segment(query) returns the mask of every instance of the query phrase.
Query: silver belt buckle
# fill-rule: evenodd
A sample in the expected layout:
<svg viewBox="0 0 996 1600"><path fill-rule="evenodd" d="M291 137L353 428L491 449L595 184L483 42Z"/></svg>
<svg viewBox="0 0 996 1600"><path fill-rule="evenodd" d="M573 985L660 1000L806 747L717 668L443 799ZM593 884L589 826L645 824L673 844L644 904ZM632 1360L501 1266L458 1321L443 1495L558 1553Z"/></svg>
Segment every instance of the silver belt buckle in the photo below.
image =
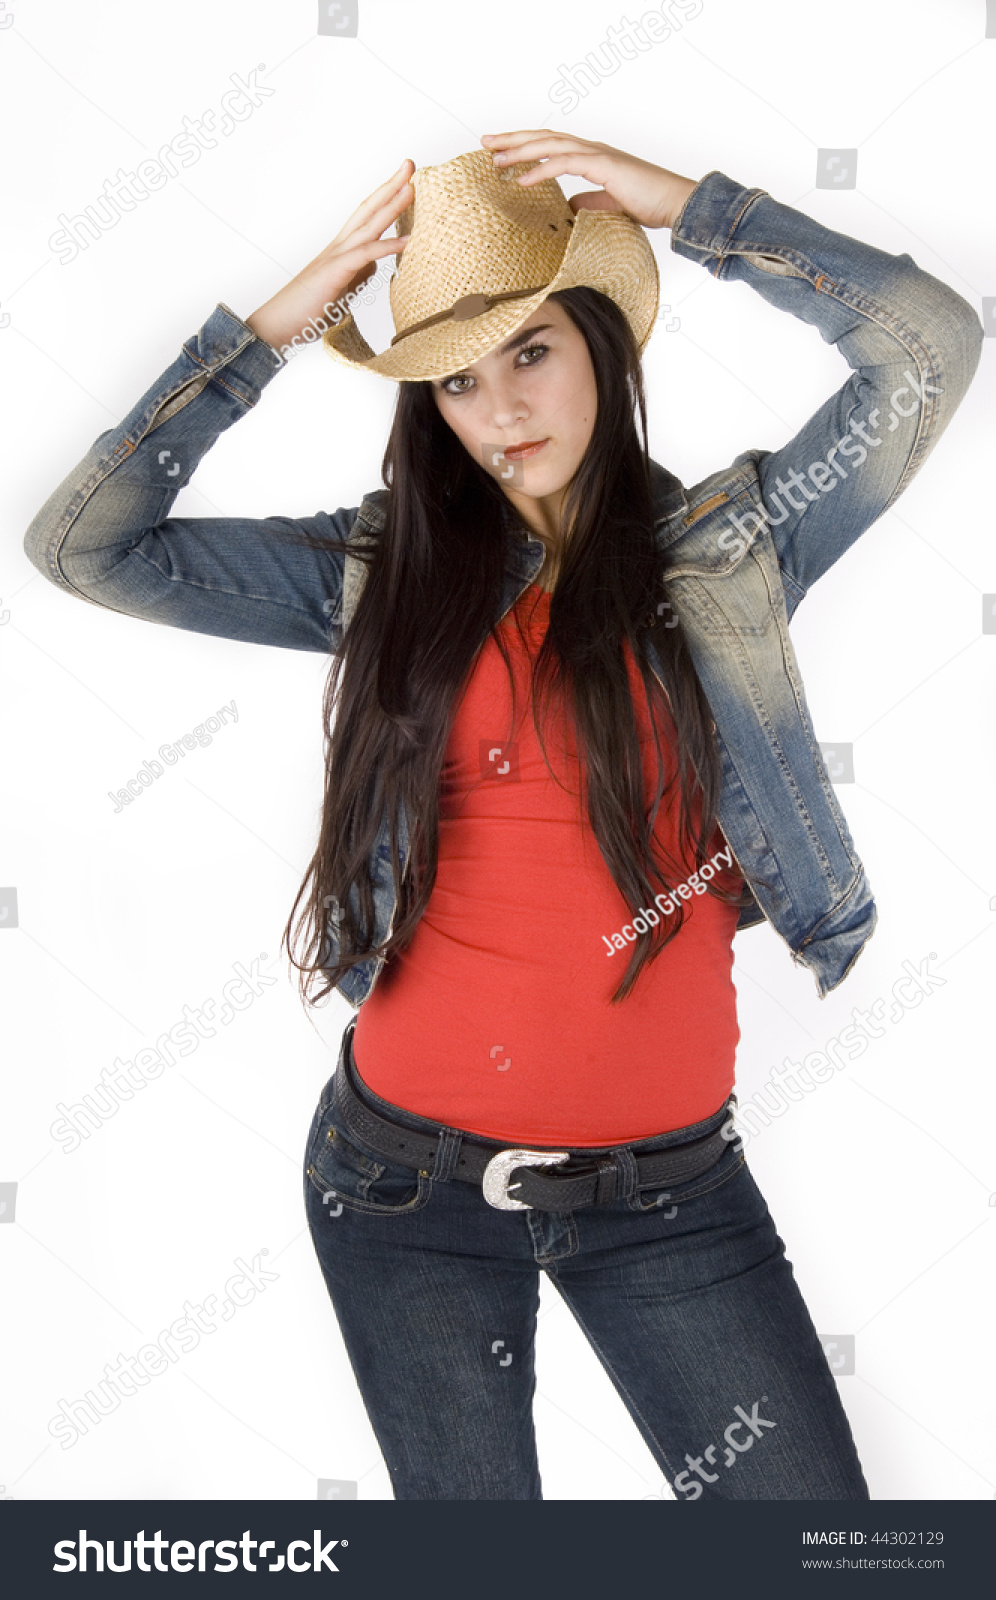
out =
<svg viewBox="0 0 996 1600"><path fill-rule="evenodd" d="M509 1192L509 1178L513 1169L520 1166L540 1166L569 1160L569 1152L542 1152L519 1148L511 1148L499 1152L489 1160L482 1176L482 1188L484 1197L489 1204L498 1209L534 1209L529 1204L510 1197ZM519 1187L520 1180L511 1187Z"/></svg>

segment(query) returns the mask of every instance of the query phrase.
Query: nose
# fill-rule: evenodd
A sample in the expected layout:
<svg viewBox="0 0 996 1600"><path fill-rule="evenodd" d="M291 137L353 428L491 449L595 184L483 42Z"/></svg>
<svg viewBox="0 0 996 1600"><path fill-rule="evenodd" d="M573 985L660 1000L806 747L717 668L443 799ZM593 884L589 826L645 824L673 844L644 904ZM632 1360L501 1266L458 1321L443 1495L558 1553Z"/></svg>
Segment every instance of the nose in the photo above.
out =
<svg viewBox="0 0 996 1600"><path fill-rule="evenodd" d="M514 381L502 378L494 387L491 398L491 408L492 422L496 429L505 430L513 429L526 420L530 413L524 396Z"/></svg>

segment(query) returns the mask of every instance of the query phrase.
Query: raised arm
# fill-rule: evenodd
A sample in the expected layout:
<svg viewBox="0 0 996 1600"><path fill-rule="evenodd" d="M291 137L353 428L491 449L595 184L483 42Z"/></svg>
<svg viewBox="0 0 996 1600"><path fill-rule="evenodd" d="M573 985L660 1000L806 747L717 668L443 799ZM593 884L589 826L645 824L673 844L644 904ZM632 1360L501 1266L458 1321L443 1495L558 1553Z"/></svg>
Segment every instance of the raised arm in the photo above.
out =
<svg viewBox="0 0 996 1600"><path fill-rule="evenodd" d="M355 508L304 518L168 518L175 496L221 433L252 408L283 363L277 352L367 275L377 257L403 250L403 240L379 238L410 201L409 162L362 204L323 253L245 322L220 304L117 428L104 432L46 502L29 527L23 544L30 560L55 586L92 603L166 625L231 638L322 652L336 646L342 598L344 553L309 549L300 542L302 534L345 539L353 524Z"/></svg>
<svg viewBox="0 0 996 1600"><path fill-rule="evenodd" d="M748 188L715 170L697 182L613 148L547 129L483 136L499 164L533 160L540 164L517 180L524 185L567 174L582 176L603 188L571 197L571 205L623 210L646 228L670 227L672 250L705 266L716 278L744 281L772 304L816 326L825 341L835 343L853 371L841 388L777 451L749 450L736 460L755 462L791 612L808 589L905 489L940 437L969 386L980 357L983 331L975 309L949 286L918 267L909 254L892 255L826 227L757 188ZM760 531L745 516L719 534L730 550Z"/></svg>
<svg viewBox="0 0 996 1600"><path fill-rule="evenodd" d="M711 172L694 188L672 226L671 249L696 261L720 279L745 281L774 306L816 326L825 342L835 344L852 369L851 375L778 451L748 450L738 460L754 459L791 612L806 591L899 496L928 457L966 393L979 361L984 331L973 307L949 286L918 267L908 254L892 255L827 227L756 188L746 188L720 172ZM729 543L759 530L731 527L721 537Z"/></svg>

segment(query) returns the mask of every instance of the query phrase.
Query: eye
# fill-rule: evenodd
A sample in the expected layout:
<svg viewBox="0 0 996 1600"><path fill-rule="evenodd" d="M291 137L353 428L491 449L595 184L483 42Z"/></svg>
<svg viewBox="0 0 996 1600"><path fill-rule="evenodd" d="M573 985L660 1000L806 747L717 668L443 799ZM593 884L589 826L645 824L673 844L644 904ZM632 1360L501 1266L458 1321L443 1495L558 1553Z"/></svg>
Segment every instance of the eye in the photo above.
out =
<svg viewBox="0 0 996 1600"><path fill-rule="evenodd" d="M468 373L460 373L441 381L440 386L443 392L454 397L469 393L475 382ZM517 353L516 364L523 362L525 366L530 367L539 364L549 349L548 344L538 342L525 347Z"/></svg>

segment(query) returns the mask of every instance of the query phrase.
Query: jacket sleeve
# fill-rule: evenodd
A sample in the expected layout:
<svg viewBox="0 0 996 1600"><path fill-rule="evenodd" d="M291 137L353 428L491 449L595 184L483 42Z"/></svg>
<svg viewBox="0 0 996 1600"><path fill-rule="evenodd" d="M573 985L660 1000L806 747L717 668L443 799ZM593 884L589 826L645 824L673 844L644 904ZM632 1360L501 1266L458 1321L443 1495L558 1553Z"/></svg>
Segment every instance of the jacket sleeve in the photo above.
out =
<svg viewBox="0 0 996 1600"><path fill-rule="evenodd" d="M852 369L850 376L781 449L749 451L736 459L756 463L763 507L778 554L790 613L808 589L902 493L937 443L966 392L979 362L984 330L973 307L946 284L921 269L908 254L891 255L823 225L756 188L744 187L720 172L710 172L691 192L671 232L671 247L678 254L697 261L719 279L744 281L773 305L815 325L824 340L835 344ZM761 530L742 518L745 540Z"/></svg>
<svg viewBox="0 0 996 1600"><path fill-rule="evenodd" d="M91 603L166 625L217 636L306 650L327 651L336 645L341 614L344 554L307 548L296 541L302 533L344 538L352 527L357 508L306 518L169 518L174 499L218 436L252 408L282 363L276 353L225 305L220 304L119 426L100 435L84 458L55 490L29 526L23 545L30 560L52 584Z"/></svg>

